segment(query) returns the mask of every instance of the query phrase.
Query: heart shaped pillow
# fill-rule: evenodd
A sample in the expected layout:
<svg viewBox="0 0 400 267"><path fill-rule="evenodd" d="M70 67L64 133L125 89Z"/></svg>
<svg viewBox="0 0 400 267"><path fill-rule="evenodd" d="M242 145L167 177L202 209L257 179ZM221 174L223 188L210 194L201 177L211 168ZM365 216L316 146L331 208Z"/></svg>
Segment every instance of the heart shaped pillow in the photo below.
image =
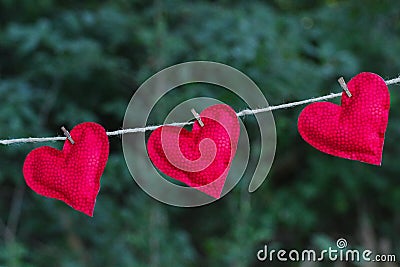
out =
<svg viewBox="0 0 400 267"><path fill-rule="evenodd" d="M304 140L317 149L325 153L339 157L368 163L376 165L381 165L384 140L388 119L390 104L390 95L385 81L379 76L373 73L363 72L351 79L347 86L353 97L348 97L344 91L342 95L342 102L340 106L327 102L319 102L308 105L301 113L298 120L298 129L300 134Z"/></svg>
<svg viewBox="0 0 400 267"><path fill-rule="evenodd" d="M100 178L105 168L109 152L109 143L107 135L104 129L101 125L92 122L88 122L77 125L70 133L75 144L71 144L68 140L65 143L62 151L47 146L38 148L29 153L24 163L23 172L27 185L34 191L39 194L44 196L61 200L73 208L92 217L97 195L100 189Z"/></svg>
<svg viewBox="0 0 400 267"><path fill-rule="evenodd" d="M215 198L219 198L221 194L230 166L236 152L237 145L240 132L240 127L237 116L234 110L227 105L219 104L207 108L199 115L204 125L202 128L197 121L194 124L192 132L180 127L165 126L160 127L151 134L148 141L147 146L149 156L154 165L162 172L171 177L211 196Z"/></svg>

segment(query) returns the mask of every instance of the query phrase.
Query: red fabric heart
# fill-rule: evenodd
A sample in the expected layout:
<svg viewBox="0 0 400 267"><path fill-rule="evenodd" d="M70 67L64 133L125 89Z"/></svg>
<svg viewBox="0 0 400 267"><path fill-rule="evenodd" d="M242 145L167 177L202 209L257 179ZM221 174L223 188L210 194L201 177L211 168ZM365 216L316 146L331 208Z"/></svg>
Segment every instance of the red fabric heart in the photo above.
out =
<svg viewBox="0 0 400 267"><path fill-rule="evenodd" d="M92 217L97 195L100 189L100 178L107 163L109 151L109 143L107 135L104 129L101 125L92 122L88 122L77 125L70 133L75 143L73 145L67 140L65 143L62 151L47 146L38 148L29 153L24 163L23 172L27 185L34 191L39 194L44 196L61 200L73 208Z"/></svg>
<svg viewBox="0 0 400 267"><path fill-rule="evenodd" d="M376 165L381 165L384 137L387 125L390 105L390 97L388 89L384 80L379 76L375 74L366 72L357 75L347 84L348 88L352 95L350 99L345 92L342 93L342 105L340 106L327 102L322 102L310 104L301 112L298 122L298 129L300 134L305 141L322 152L347 159L356 160Z"/></svg>
<svg viewBox="0 0 400 267"><path fill-rule="evenodd" d="M236 152L238 140L240 132L240 126L235 111L227 105L219 104L207 108L199 115L204 124L202 128L196 120L191 132L179 127L165 126L158 128L150 135L147 146L149 156L154 165L162 172L169 176L211 196L219 199L232 161Z"/></svg>

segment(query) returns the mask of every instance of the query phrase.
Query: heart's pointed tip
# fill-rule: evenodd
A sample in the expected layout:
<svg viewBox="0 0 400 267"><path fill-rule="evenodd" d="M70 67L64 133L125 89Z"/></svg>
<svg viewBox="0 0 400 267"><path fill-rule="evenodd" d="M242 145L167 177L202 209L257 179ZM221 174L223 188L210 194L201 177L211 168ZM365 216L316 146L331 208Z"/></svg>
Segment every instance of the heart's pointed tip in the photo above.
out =
<svg viewBox="0 0 400 267"><path fill-rule="evenodd" d="M221 198L223 188L224 184L220 185L210 183L206 185L197 187L191 187L217 200Z"/></svg>
<svg viewBox="0 0 400 267"><path fill-rule="evenodd" d="M93 218L94 210L94 205L93 207L77 208L76 208L72 206L69 206L72 208L77 211L86 215L89 217ZM65 202L68 206L69 204Z"/></svg>
<svg viewBox="0 0 400 267"><path fill-rule="evenodd" d="M365 163L379 167L383 166L382 165L382 161L372 161L370 162L365 162Z"/></svg>
<svg viewBox="0 0 400 267"><path fill-rule="evenodd" d="M80 212L91 218L93 218L93 212L89 212L79 211Z"/></svg>
<svg viewBox="0 0 400 267"><path fill-rule="evenodd" d="M222 190L218 192L213 191L215 190L206 189L202 188L204 189L193 187L197 190L203 192L203 193L216 199L220 199L221 198Z"/></svg>

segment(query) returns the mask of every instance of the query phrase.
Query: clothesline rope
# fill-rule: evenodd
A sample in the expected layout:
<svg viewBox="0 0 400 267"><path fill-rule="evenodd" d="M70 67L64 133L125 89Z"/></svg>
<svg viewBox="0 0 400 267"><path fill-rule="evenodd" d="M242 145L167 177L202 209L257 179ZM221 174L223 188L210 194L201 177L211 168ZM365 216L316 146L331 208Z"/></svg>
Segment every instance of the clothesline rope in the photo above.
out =
<svg viewBox="0 0 400 267"><path fill-rule="evenodd" d="M282 109L291 108L301 105L316 102L327 100L339 97L343 94L341 93L331 93L331 94L319 97L283 104L257 109L246 109L236 113L238 117L249 115L253 115L259 113ZM106 132L108 136L114 136L133 133L152 131L160 127L165 126L178 126L180 127L188 125L191 125L195 122L182 122L151 126L135 128L124 129L113 131ZM27 138L20 138L12 139L0 140L0 144L5 145L15 144L22 143L34 143L56 141L65 141L66 137L31 137ZM400 75L399 77L385 81L386 85L391 85L400 83Z"/></svg>

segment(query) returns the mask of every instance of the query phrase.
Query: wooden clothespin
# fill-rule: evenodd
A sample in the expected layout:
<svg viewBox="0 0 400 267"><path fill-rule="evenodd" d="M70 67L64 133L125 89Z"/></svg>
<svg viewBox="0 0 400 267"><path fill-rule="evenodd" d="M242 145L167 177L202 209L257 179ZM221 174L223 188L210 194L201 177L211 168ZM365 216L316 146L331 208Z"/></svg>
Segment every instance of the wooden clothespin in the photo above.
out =
<svg viewBox="0 0 400 267"><path fill-rule="evenodd" d="M352 95L348 88L346 83L343 77L340 77L338 80L338 81L340 85L346 93L349 98L353 96Z"/></svg>
<svg viewBox="0 0 400 267"><path fill-rule="evenodd" d="M71 144L75 144L75 143L70 134L68 130L65 130L67 129L63 126L62 125L61 129L66 137L71 143Z"/></svg>
<svg viewBox="0 0 400 267"><path fill-rule="evenodd" d="M204 127L204 124L201 119L199 115L195 110L196 109L192 108L191 111L194 116L198 122L201 127Z"/></svg>

